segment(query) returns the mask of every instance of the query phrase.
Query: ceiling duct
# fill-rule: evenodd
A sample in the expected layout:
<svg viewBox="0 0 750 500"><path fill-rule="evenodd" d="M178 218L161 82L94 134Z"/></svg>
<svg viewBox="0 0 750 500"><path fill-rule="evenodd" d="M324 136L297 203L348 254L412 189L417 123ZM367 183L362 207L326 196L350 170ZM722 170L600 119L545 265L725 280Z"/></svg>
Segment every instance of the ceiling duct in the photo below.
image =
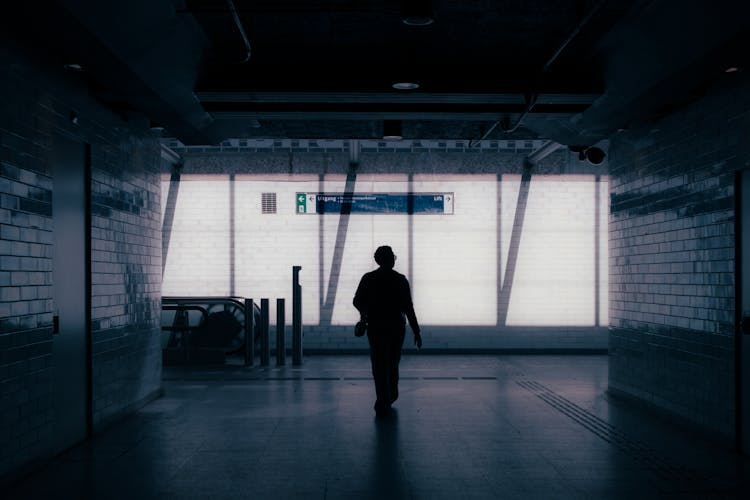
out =
<svg viewBox="0 0 750 500"><path fill-rule="evenodd" d="M520 127L526 117L533 109L537 102L541 85L542 79L554 62L575 37L579 34L581 30L591 19L598 10L605 4L607 0L600 0L586 15L577 25L561 44L554 52L541 69L534 87L531 93L526 96L526 107L512 126L502 129L507 133L513 133ZM498 120L485 134L480 140L475 142L477 144L488 136L500 123Z"/></svg>

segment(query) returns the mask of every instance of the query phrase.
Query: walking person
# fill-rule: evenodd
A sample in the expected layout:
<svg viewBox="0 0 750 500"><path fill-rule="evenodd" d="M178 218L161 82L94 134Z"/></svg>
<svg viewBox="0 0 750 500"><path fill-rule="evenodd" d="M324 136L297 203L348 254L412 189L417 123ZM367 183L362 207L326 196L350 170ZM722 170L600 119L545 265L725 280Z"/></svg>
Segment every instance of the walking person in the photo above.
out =
<svg viewBox="0 0 750 500"><path fill-rule="evenodd" d="M398 399L399 364L406 331L405 324L407 320L413 332L415 345L421 350L422 342L419 325L413 307L409 283L406 277L393 269L396 258L390 246L379 246L373 256L379 268L363 275L361 279L352 303L360 312L361 320L367 324L367 334L376 393L375 412L381 417L389 413L392 403Z"/></svg>

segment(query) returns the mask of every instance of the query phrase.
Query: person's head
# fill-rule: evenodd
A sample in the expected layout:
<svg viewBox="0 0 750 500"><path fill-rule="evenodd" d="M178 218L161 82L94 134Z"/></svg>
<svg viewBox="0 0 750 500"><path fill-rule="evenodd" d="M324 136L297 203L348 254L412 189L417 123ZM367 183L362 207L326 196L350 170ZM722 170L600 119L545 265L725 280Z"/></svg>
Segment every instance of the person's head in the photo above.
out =
<svg viewBox="0 0 750 500"><path fill-rule="evenodd" d="M375 261L380 267L390 269L394 267L395 261L395 256L390 246L379 246L375 252L374 257Z"/></svg>

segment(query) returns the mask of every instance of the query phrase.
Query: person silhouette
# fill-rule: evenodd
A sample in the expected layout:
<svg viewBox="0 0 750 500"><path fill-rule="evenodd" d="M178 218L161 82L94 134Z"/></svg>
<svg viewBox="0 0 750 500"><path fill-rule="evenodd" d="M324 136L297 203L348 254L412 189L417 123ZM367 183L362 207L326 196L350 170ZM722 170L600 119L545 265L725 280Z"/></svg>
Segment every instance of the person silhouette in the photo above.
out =
<svg viewBox="0 0 750 500"><path fill-rule="evenodd" d="M379 246L373 255L379 268L362 276L352 303L360 313L362 319L367 325L367 337L369 342L372 371L376 393L375 411L380 416L388 414L392 405L398 398L399 365L405 336L405 317L413 332L415 345L421 350L422 342L420 329L413 306L409 283L406 277L393 269L396 258L390 246Z"/></svg>

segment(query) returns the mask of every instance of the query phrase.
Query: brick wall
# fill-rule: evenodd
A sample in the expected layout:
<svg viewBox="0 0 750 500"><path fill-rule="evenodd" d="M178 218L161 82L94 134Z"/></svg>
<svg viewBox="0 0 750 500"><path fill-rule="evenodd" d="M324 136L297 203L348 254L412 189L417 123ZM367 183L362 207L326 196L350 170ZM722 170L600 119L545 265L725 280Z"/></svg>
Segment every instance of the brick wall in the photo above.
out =
<svg viewBox="0 0 750 500"><path fill-rule="evenodd" d="M153 138L140 136L112 134L109 143L94 145L92 153L92 320L93 422L95 427L102 425L141 404L161 389L160 309L161 281L160 148Z"/></svg>
<svg viewBox="0 0 750 500"><path fill-rule="evenodd" d="M727 436L734 435L734 247L733 174L748 163L746 139L750 123L748 111L750 85L738 76L724 81L705 97L657 123L613 136L610 149L611 214L609 227L610 249L610 388L628 394Z"/></svg>
<svg viewBox="0 0 750 500"><path fill-rule="evenodd" d="M163 295L235 295L271 299L271 318L275 318L275 298L291 299L291 266L302 265L305 348L336 351L366 349L366 343L350 334L358 315L351 302L361 275L377 266L371 257L379 244L391 244L398 257L396 269L410 279L417 314L424 328L425 345L434 349L606 349L607 316L607 191L606 165L594 167L561 150L533 168L523 203L522 230L514 237L524 158L542 142L508 146L511 141L497 141L475 149L460 141L381 143L363 140L354 186L355 192L452 192L455 199L453 214L351 214L348 219L337 214L296 214L297 192L344 192L350 155L345 141L268 141L247 141L244 147L198 148L174 147L185 159L173 219L168 222L169 243L163 283ZM262 214L262 193L276 194L277 213ZM162 198L168 197L170 173L163 173ZM504 286L509 266L515 270L511 287ZM291 320L291 304L287 306L287 325Z"/></svg>
<svg viewBox="0 0 750 500"><path fill-rule="evenodd" d="M44 455L50 446L53 418L51 345L52 299L52 259L53 227L51 204L51 178L45 174L11 164L5 159L16 154L10 148L11 141L5 141L8 131L4 122L0 126L0 232L0 476L32 459ZM5 94L9 82L3 77L0 93Z"/></svg>
<svg viewBox="0 0 750 500"><path fill-rule="evenodd" d="M92 250L93 424L97 429L160 391L161 364L158 323L160 299L159 144L147 131L139 132L89 98L74 76L44 70L48 65L4 41L0 47L3 63L0 73L0 193L0 480L7 480L53 452L55 413L52 381L57 367L52 354L53 276L55 233L65 228L55 227L51 201L54 194L52 161L57 137L91 145L92 181ZM71 120L71 112L77 113L77 124Z"/></svg>

